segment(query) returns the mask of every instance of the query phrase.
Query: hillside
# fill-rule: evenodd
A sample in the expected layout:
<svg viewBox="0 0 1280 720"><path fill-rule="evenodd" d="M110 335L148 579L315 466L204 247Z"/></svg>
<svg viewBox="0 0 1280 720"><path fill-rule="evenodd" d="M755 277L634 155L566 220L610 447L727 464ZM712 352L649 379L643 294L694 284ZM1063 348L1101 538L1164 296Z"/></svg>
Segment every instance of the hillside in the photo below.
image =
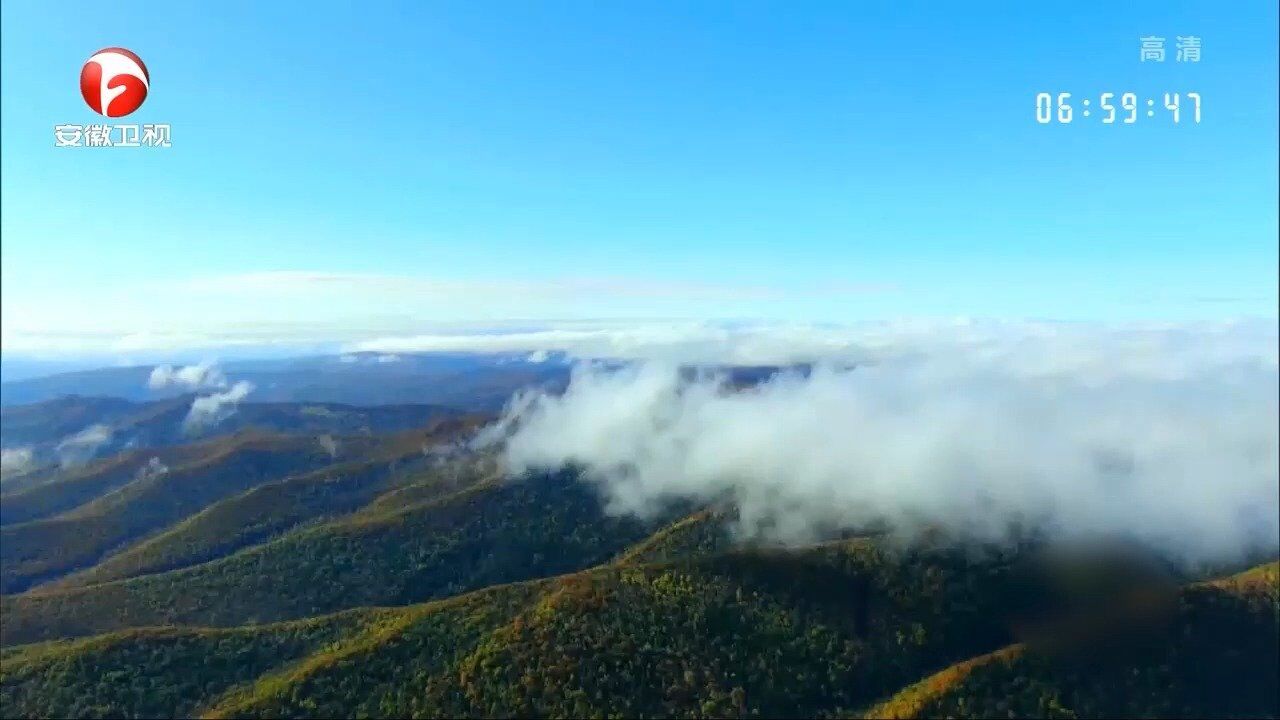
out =
<svg viewBox="0 0 1280 720"><path fill-rule="evenodd" d="M1174 624L1166 633L1123 644L1109 642L1104 653L1093 647L1069 649L1018 644L960 663L909 687L866 713L868 718L1099 717L1276 717L1280 709L1280 628L1276 627L1280 604L1280 565L1273 563L1219 581L1194 584L1181 592Z"/></svg>
<svg viewBox="0 0 1280 720"><path fill-rule="evenodd" d="M7 717L186 717L197 711L202 701L236 685L253 680L274 669L330 647L351 636L395 618L391 611L361 610L285 624L227 629L183 628L150 628L125 631L72 642L57 642L25 646L7 651L0 666L0 715Z"/></svg>
<svg viewBox="0 0 1280 720"><path fill-rule="evenodd" d="M217 450L222 441L216 440L171 447L134 449L65 469L50 468L23 476L6 485L0 496L0 525L10 525L50 517L83 505L162 466L168 468L190 464Z"/></svg>
<svg viewBox="0 0 1280 720"><path fill-rule="evenodd" d="M279 538L206 563L174 571L77 588L51 590L1 597L3 644L88 635L131 627L177 623L222 626L297 618L365 605L400 605L452 595L490 585L574 571L604 562L650 533L657 525L605 515L593 490L568 474L505 481L491 480L454 493L390 511L363 513L291 532Z"/></svg>
<svg viewBox="0 0 1280 720"><path fill-rule="evenodd" d="M764 714L804 715L853 707L904 683L946 661L1001 642L1007 636L992 612L1000 604L1000 558L978 568L949 553L893 555L859 541L794 553L750 552L672 563L609 566L552 579L496 587L436 603L402 608L353 641L332 647L224 694L230 682L216 676L200 704L226 716L536 714L620 713L626 716L731 712L739 702ZM43 705L39 697L69 664L46 648L59 647L76 655L70 686L97 685L113 669L125 687L141 682L170 685L164 673L180 673L177 661L147 659L147 676L104 650L136 636L132 631L94 640L37 645L9 650L3 677L5 703L14 707L67 709L67 703ZM267 635L277 636L287 624L262 626ZM207 632L210 639L257 628ZM198 667L231 668L204 659ZM210 642L205 652L228 652ZM129 694L111 685L116 697Z"/></svg>
<svg viewBox="0 0 1280 720"><path fill-rule="evenodd" d="M68 395L59 398L22 405L6 405L0 408L0 425L4 430L4 442L6 447L31 445L59 440L95 423L109 423L139 411L140 404L116 397L89 397L77 395Z"/></svg>
<svg viewBox="0 0 1280 720"><path fill-rule="evenodd" d="M659 530L642 542L628 549L619 558L619 562L632 563L647 563L710 555L729 550L733 545L727 515L710 510L701 510L678 520L670 525Z"/></svg>
<svg viewBox="0 0 1280 720"><path fill-rule="evenodd" d="M113 472L98 484L109 487L109 491L69 511L50 517L0 527L0 591L12 593L94 564L129 543L179 521L218 500L236 494L263 482L331 463L334 457L314 438L252 433L244 433L205 445L191 461L171 468L163 463L140 466L127 482L111 488L120 474ZM27 492L56 494L60 488L51 484ZM86 483L77 482L78 490Z"/></svg>
<svg viewBox="0 0 1280 720"><path fill-rule="evenodd" d="M856 540L791 552L752 550L673 562L611 565L545 580L502 585L440 601L392 609L350 611L304 621L225 629L180 628L129 630L86 639L7 648L0 676L0 713L9 716L201 715L211 717L380 717L431 716L818 717L847 716L870 706L869 717L1112 716L1274 716L1275 623L1276 565L1218 583L1193 585L1182 591L1180 612L1156 653L1146 645L1110 646L1118 654L1102 664L1038 657L1024 645L1008 645L1009 588L1017 573L1012 557L992 555L983 560L948 551L899 551Z"/></svg>
<svg viewBox="0 0 1280 720"><path fill-rule="evenodd" d="M945 661L998 642L1007 635L999 620L1002 559L967 566L948 553L888 554L862 541L799 552L746 552L693 561L610 568L563 579L532 608L490 636L457 665L457 674L441 678L426 696L433 714L480 716L716 716L811 717L854 708ZM258 705L255 716L292 715L290 702L280 697ZM315 689L334 686L333 680L316 680Z"/></svg>
<svg viewBox="0 0 1280 720"><path fill-rule="evenodd" d="M330 519L364 508L376 512L379 502L393 503L387 509L404 508L404 493L413 493L418 501L466 488L481 477L470 461L443 459L423 452L423 446L451 442L475 427L476 420L436 421L424 429L400 433L382 440L360 458L262 484L213 504L156 535L132 545L89 568L42 586L46 589L80 586L193 566L269 540L304 525Z"/></svg>
<svg viewBox="0 0 1280 720"><path fill-rule="evenodd" d="M392 404L364 407L333 403L242 402L212 426L192 428L184 422L197 395L191 393L144 402L133 402L117 398L70 395L32 404L0 406L0 424L4 429L5 448L23 447L32 452L36 466L70 466L137 447L158 448L236 433L247 429L301 435L365 435L403 431L423 425L435 419L457 417L464 413L448 407L426 404ZM77 444L75 435L93 428L93 441Z"/></svg>
<svg viewBox="0 0 1280 720"><path fill-rule="evenodd" d="M935 717L1275 716L1280 581L1275 563L1210 582L1183 583L1203 576L1131 541L1077 546L1032 539L1001 547L956 543L939 527L910 542L877 526L828 534L825 542L789 549L737 534L737 511L727 498L707 508L676 502L648 519L606 514L596 485L569 471L506 476L499 457L467 445L487 417L393 406L374 411L293 405L251 411L289 432L248 429L195 442L134 449L64 468L47 467L5 484L0 517L0 716L423 717ZM411 429L377 433L366 425L371 417L392 428L415 420L432 415ZM174 413L182 398L148 404L149 413ZM82 422L74 401L62 405L68 428ZM137 409L112 402L103 411L124 419ZM348 435L312 431L349 428Z"/></svg>

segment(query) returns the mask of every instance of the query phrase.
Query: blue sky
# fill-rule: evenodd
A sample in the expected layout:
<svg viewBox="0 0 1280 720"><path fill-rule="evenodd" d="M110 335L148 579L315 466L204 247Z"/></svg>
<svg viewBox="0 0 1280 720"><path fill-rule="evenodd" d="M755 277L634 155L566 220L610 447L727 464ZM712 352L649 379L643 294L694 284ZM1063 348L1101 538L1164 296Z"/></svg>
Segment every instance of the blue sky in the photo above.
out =
<svg viewBox="0 0 1280 720"><path fill-rule="evenodd" d="M738 318L835 322L936 316L1179 321L1277 314L1277 13L1275 2L1161 2L1126 3L729 3L287 3L3 4L2 133L3 348L8 352L118 350L124 337L141 346L269 338L343 339L413 332L444 324L551 318ZM175 145L167 149L54 148L54 124L100 122L79 96L77 78L83 60L110 44L128 47L145 59L153 82L146 104L124 122L170 122ZM1204 122L1172 125L1165 112L1127 127L1078 118L1068 126L1036 124L1033 98L1040 91L1095 98L1102 92L1200 92ZM1167 36L1170 56L1163 64L1139 63L1139 36ZM1173 62L1174 35L1202 37L1201 63Z"/></svg>

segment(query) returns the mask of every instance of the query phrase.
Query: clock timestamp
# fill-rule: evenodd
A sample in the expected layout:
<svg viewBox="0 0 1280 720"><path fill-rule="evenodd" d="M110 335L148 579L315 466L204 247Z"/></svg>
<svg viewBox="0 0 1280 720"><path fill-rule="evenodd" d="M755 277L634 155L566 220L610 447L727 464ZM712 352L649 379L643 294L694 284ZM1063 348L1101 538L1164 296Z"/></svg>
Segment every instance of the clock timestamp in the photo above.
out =
<svg viewBox="0 0 1280 720"><path fill-rule="evenodd" d="M1190 124L1199 124L1201 120L1201 95L1197 92L1165 92L1162 97L1140 98L1136 93L1130 92L1121 93L1103 92L1095 98L1085 97L1075 102L1071 93L1063 92L1054 94L1042 92L1036 94L1036 121L1041 124L1068 124L1078 120L1095 120L1105 124L1134 124L1141 118L1152 119L1168 117L1176 124L1186 121Z"/></svg>

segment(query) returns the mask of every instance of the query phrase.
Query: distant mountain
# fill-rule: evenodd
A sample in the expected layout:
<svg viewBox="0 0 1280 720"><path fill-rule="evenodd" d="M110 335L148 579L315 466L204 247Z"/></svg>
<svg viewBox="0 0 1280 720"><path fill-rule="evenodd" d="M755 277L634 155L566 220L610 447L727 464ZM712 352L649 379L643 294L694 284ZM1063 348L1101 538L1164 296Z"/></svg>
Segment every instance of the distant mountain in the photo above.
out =
<svg viewBox="0 0 1280 720"><path fill-rule="evenodd" d="M479 424L477 419L439 420L422 429L394 434L366 452L339 456L332 465L271 481L215 503L160 532L130 546L87 569L42 586L49 589L81 586L180 569L223 557L308 524L334 519L362 508L371 511L399 509L413 503L455 492L493 474L492 463L483 458L449 461L449 447Z"/></svg>
<svg viewBox="0 0 1280 720"><path fill-rule="evenodd" d="M95 424L113 424L124 418L137 415L142 411L143 405L116 397L91 397L71 395L31 404L0 407L0 428L3 432L3 440L5 447L27 446L57 442Z"/></svg>
<svg viewBox="0 0 1280 720"><path fill-rule="evenodd" d="M534 387L557 391L566 385L573 359L562 353L455 353L399 354L357 353L344 355L232 361L218 365L220 370L231 382L246 381L255 386L248 399L257 402L310 403L337 403L362 406L389 404L434 404L472 411L498 411L518 389ZM139 402L170 398L188 392L180 387L151 388L148 382L155 365L80 370L0 383L0 404L6 406L54 400L69 395L121 398ZM775 366L686 366L686 376L705 371L725 372L731 384L741 387L765 381L784 369L806 375L812 368L804 364L784 368ZM600 361L612 366L623 366L625 361Z"/></svg>
<svg viewBox="0 0 1280 720"><path fill-rule="evenodd" d="M258 402L337 403L355 405L410 404L445 405L466 410L499 410L514 391L525 386L563 387L568 375L568 366L562 356L540 356L535 363L522 354L479 354L457 353L399 354L358 353L345 355L262 360L236 360L219 365L222 372L233 382L246 381L255 386L248 399ZM68 395L115 397L141 402L173 397L187 392L181 388L150 388L148 382L155 365L82 370L0 383L0 403L6 406L52 400Z"/></svg>
<svg viewBox="0 0 1280 720"><path fill-rule="evenodd" d="M180 520L211 503L270 480L331 463L334 458L315 438L246 432L205 444L200 452L183 464L169 466L155 454L143 464L139 455L131 475L112 474L117 483L94 482L102 493L66 512L0 526L0 592L18 592L36 584L97 563L114 550ZM68 480L56 480L11 496L1 496L6 506L17 505L19 513L37 515L24 509L34 503L48 507L72 491L62 486ZM77 475L75 492L79 494L89 478Z"/></svg>
<svg viewBox="0 0 1280 720"><path fill-rule="evenodd" d="M251 429L189 445L136 449L69 469L36 475L40 482L9 483L0 499L0 590L12 592L74 572L94 570L92 577L127 577L160 564L167 569L210 558L210 548L235 548L235 537L261 539L315 517L352 511L398 483L413 481L415 468L430 468L485 422L485 418L414 406L385 406L368 411L342 406L300 406L304 409L322 410L318 420L324 427L341 427L342 421L359 421L362 432L355 435L315 434L310 414L272 405L247 411L244 417L273 418L302 432L284 433ZM421 421L437 415L419 429L374 435L364 423L372 419L386 427ZM136 546L132 544L160 531L178 541L176 556L158 537ZM190 533L207 531L211 533L209 549L195 543ZM122 569L141 564L137 573ZM200 512L199 520L181 522Z"/></svg>
<svg viewBox="0 0 1280 720"><path fill-rule="evenodd" d="M365 407L326 403L241 402L220 411L214 421L192 426L187 421L196 393L142 403L117 398L70 395L35 403L0 407L0 425L5 449L21 447L31 452L32 466L75 466L93 459L136 448L157 448L217 437L247 429L303 435L366 435L403 430L423 425L436 418L459 417L464 413L453 408L419 404L393 404ZM12 492L14 478L7 478L5 492ZM37 479L26 478L16 486L31 485Z"/></svg>

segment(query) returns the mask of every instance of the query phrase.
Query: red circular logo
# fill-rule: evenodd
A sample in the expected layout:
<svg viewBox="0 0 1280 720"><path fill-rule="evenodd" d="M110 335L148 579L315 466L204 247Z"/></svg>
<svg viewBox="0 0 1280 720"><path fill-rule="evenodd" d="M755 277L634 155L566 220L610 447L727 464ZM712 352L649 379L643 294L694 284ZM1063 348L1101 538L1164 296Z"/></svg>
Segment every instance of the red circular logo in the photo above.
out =
<svg viewBox="0 0 1280 720"><path fill-rule="evenodd" d="M118 47L108 47L97 52L84 63L80 78L80 88L85 101L95 112L110 117L126 116L139 108L147 97L149 86L149 74L141 58L129 50Z"/></svg>

